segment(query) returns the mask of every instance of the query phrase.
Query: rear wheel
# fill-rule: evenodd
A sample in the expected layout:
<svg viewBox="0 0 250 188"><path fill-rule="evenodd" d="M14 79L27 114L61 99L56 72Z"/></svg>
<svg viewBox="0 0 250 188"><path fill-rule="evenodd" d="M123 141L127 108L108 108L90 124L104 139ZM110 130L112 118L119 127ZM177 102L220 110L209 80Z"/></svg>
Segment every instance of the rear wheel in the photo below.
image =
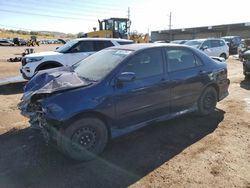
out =
<svg viewBox="0 0 250 188"><path fill-rule="evenodd" d="M207 87L209 88L206 88L200 97L198 101L198 114L201 115L206 115L214 111L215 108L217 103L217 93L215 89L216 88L211 87Z"/></svg>
<svg viewBox="0 0 250 188"><path fill-rule="evenodd" d="M94 158L103 151L107 143L108 139L108 131L104 122L96 118L85 118L78 120L74 122L65 130L63 136L59 139L61 139L59 145L60 148L66 155L75 160L81 161L85 161L90 160Z"/></svg>

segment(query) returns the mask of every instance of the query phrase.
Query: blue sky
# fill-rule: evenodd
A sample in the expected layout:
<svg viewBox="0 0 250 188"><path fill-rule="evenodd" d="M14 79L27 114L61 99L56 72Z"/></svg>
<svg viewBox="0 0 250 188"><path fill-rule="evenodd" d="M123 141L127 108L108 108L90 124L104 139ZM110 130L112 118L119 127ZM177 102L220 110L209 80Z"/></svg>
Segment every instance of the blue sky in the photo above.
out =
<svg viewBox="0 0 250 188"><path fill-rule="evenodd" d="M0 0L0 28L7 28L29 30L41 30L58 31L68 33L88 32L93 30L93 26L98 28L98 19L104 19L112 17L127 17L128 11L128 7L130 7L131 17L132 22L131 31L136 30L145 33L149 31L167 29L169 22L169 13L172 12L172 28L182 28L200 26L204 26L244 22L250 22L249 9L250 4L249 0L239 0L235 2L223 0L211 0L207 1L191 0L156 0L152 1L138 0L108 0L104 1L98 0L95 1L91 0Z"/></svg>

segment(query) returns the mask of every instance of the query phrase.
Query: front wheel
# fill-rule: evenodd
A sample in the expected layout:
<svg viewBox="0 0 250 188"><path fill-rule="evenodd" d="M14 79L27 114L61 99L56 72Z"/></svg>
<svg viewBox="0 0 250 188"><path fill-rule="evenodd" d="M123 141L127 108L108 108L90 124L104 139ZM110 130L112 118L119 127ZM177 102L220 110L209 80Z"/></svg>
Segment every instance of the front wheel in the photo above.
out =
<svg viewBox="0 0 250 188"><path fill-rule="evenodd" d="M59 146L62 151L68 156L73 159L79 161L85 161L90 160L94 158L103 151L107 143L108 139L108 131L105 124L100 120L96 118L85 118L78 120L74 122L65 130L63 135L61 138Z"/></svg>
<svg viewBox="0 0 250 188"><path fill-rule="evenodd" d="M198 101L198 114L201 115L205 115L209 114L214 111L215 108L217 103L217 94L216 90L212 87L207 87L209 88L206 88L200 97Z"/></svg>
<svg viewBox="0 0 250 188"><path fill-rule="evenodd" d="M226 53L225 55L224 53L219 56L223 58L226 60L227 58Z"/></svg>

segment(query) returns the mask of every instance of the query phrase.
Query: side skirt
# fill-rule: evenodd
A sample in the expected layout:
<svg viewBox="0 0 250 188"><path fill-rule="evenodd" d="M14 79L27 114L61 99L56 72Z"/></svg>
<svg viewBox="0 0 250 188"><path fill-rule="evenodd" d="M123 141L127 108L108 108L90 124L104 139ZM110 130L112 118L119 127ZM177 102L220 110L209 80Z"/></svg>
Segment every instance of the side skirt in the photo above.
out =
<svg viewBox="0 0 250 188"><path fill-rule="evenodd" d="M141 128L145 126L153 124L159 122L169 120L182 115L193 112L197 111L197 106L195 105L188 109L181 111L164 115L141 123L129 126L121 129L113 128L111 130L111 138L113 139L129 133Z"/></svg>

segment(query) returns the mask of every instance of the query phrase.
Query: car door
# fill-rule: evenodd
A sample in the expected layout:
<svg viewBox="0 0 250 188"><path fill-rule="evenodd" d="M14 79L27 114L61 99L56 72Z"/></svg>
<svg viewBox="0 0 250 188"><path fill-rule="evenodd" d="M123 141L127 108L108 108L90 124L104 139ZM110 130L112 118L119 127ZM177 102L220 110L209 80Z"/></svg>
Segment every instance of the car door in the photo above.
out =
<svg viewBox="0 0 250 188"><path fill-rule="evenodd" d="M211 40L205 40L202 45L201 47L201 51L202 50L209 56L214 56L214 51L212 47L211 46Z"/></svg>
<svg viewBox="0 0 250 188"><path fill-rule="evenodd" d="M223 52L223 50L220 45L220 41L218 40L212 40L210 41L211 45L212 55L210 56L214 56L219 57Z"/></svg>
<svg viewBox="0 0 250 188"><path fill-rule="evenodd" d="M157 48L153 49L149 49L134 55L131 59L127 61L125 67L123 67L120 73L125 72L131 72L135 73L136 77L133 81L119 84L115 87L115 100L114 100L116 111L116 123L119 127L123 127L135 124L149 120L155 118L164 114L168 114L169 110L169 100L170 94L168 78L164 73L164 66L162 52L162 48Z"/></svg>
<svg viewBox="0 0 250 188"><path fill-rule="evenodd" d="M6 40L2 40L1 42L0 40L1 45L4 46L8 46L8 42Z"/></svg>
<svg viewBox="0 0 250 188"><path fill-rule="evenodd" d="M165 48L165 52L167 61L168 72L171 85L171 112L178 112L186 109L193 106L195 104L199 97L203 87L203 83L206 78L204 67L202 61L189 49L183 48L177 47L179 48L175 48Z"/></svg>

